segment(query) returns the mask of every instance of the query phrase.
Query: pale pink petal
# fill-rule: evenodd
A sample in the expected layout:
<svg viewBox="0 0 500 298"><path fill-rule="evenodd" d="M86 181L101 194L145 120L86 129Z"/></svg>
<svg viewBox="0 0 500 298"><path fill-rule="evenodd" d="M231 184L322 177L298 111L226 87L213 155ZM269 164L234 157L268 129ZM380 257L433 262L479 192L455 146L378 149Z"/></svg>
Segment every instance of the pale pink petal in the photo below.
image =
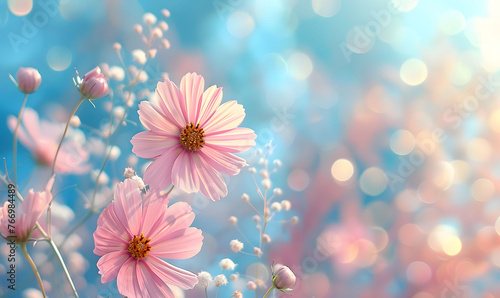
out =
<svg viewBox="0 0 500 298"><path fill-rule="evenodd" d="M38 115L34 110L30 108L26 108L23 113L21 120L22 120L23 125L28 133L32 138L36 140L40 135L40 131L39 129L40 123Z"/></svg>
<svg viewBox="0 0 500 298"><path fill-rule="evenodd" d="M199 188L198 185L198 180L197 178L198 174L195 170L194 165L192 161L192 156L196 154L184 149L179 155L175 161L172 168L172 183L177 187L188 193L197 192Z"/></svg>
<svg viewBox="0 0 500 298"><path fill-rule="evenodd" d="M201 229L191 227L190 228L178 230L174 232L170 232L166 235L163 236L158 239L152 239L151 246L150 256L153 256L171 259L182 259L191 258L199 252L202 246L202 242L203 238Z"/></svg>
<svg viewBox="0 0 500 298"><path fill-rule="evenodd" d="M62 145L58 157L56 167L56 172L63 173L82 174L90 172L91 166L85 162L87 162L89 158L89 153L80 146L80 145L73 141L65 141ZM53 156L55 156L55 149L55 148ZM53 163L53 157L51 159Z"/></svg>
<svg viewBox="0 0 500 298"><path fill-rule="evenodd" d="M137 134L130 140L133 146L132 150L138 157L152 159L164 154L167 149L174 146L179 145L180 141L180 137L178 136L174 137L162 135L152 131L145 131Z"/></svg>
<svg viewBox="0 0 500 298"><path fill-rule="evenodd" d="M150 190L146 199L145 200L143 210L143 224L142 231L147 238L156 238L158 232L161 232L163 226L168 223L166 220L167 214L167 205L169 201L169 196L165 195L160 195L158 191Z"/></svg>
<svg viewBox="0 0 500 298"><path fill-rule="evenodd" d="M139 108L138 112L140 120L144 127L150 130L157 132L158 134L174 136L180 136L180 130L177 126L167 119L162 110L158 107L147 101L143 101L139 104Z"/></svg>
<svg viewBox="0 0 500 298"><path fill-rule="evenodd" d="M125 231L124 231L121 236L116 234L120 232L117 230L111 230L102 226L98 226L96 230L93 235L95 247L93 251L96 255L102 256L112 252L126 250L128 249L129 244L127 240L131 240L130 239Z"/></svg>
<svg viewBox="0 0 500 298"><path fill-rule="evenodd" d="M192 289L196 285L198 281L196 275L190 272L180 268L174 266L169 264L161 259L157 258L153 256L149 256L145 261L147 265L159 278L165 282L179 287L185 290Z"/></svg>
<svg viewBox="0 0 500 298"><path fill-rule="evenodd" d="M255 145L255 140L256 136L253 130L247 128L237 127L237 128L227 131L216 134L206 135L205 138L205 145L215 150L223 151L228 152L241 152L247 150Z"/></svg>
<svg viewBox="0 0 500 298"><path fill-rule="evenodd" d="M137 266L138 270L137 274L139 278L139 284L143 293L143 297L159 297L174 298L175 296L166 283L166 282L156 275L149 267L147 261L147 257L144 262L139 262Z"/></svg>
<svg viewBox="0 0 500 298"><path fill-rule="evenodd" d="M179 144L178 146L167 148L163 154L157 158L150 164L146 170L143 178L145 183L149 185L151 189L156 190L162 190L172 184L172 168L176 159L183 150Z"/></svg>
<svg viewBox="0 0 500 298"><path fill-rule="evenodd" d="M137 270L136 266L138 261L134 258L129 258L122 266L118 274L117 281L117 285L119 292L123 295L131 298L138 297L142 297L142 294L137 275Z"/></svg>
<svg viewBox="0 0 500 298"><path fill-rule="evenodd" d="M125 250L120 251L115 251L107 254L101 257L97 263L97 267L99 268L99 274L101 274L101 282L106 283L116 278L120 270L124 264L128 260L132 258L129 251Z"/></svg>
<svg viewBox="0 0 500 298"><path fill-rule="evenodd" d="M195 215L192 211L191 207L187 203L183 202L178 202L168 207L162 215L161 219L156 221L154 225L151 225L149 229L143 229L144 233L148 235L148 238L151 238L153 243L160 241L162 236L168 237L168 233L174 232L180 229L185 229L189 227L192 223L195 217ZM147 213L144 213L144 219L149 215L153 215L154 209L148 207Z"/></svg>
<svg viewBox="0 0 500 298"><path fill-rule="evenodd" d="M222 87L217 88L217 86L213 85L206 90L203 94L200 111L199 110L199 115L197 121L203 128L203 126L209 118L213 116L222 101L223 95Z"/></svg>
<svg viewBox="0 0 500 298"><path fill-rule="evenodd" d="M8 205L11 204L7 201L5 201L3 205L3 206L0 207L0 234L6 237L10 236L10 232L8 228L8 222L9 218L8 209L9 211Z"/></svg>
<svg viewBox="0 0 500 298"><path fill-rule="evenodd" d="M158 82L156 91L160 99L158 100L159 104L165 115L167 119L176 125L179 129L183 127L188 123L182 111L180 104L181 101L184 101L183 95L174 83L168 80L166 82Z"/></svg>
<svg viewBox="0 0 500 298"><path fill-rule="evenodd" d="M227 194L227 187L223 179L219 173L211 166L206 162L205 162L201 156L197 154L193 154L192 161L196 169L195 173L197 173L196 176L199 180L199 189L202 194L206 197L214 201L220 200L220 197L225 197Z"/></svg>
<svg viewBox="0 0 500 298"><path fill-rule="evenodd" d="M181 91L184 96L185 101L181 101L180 104L184 113L186 121L187 120L186 124L192 122L197 125L198 116L201 109L202 97L204 90L204 78L200 75L195 74L197 73L188 73L182 78L180 86Z"/></svg>
<svg viewBox="0 0 500 298"><path fill-rule="evenodd" d="M222 131L230 130L235 128L240 125L243 120L245 116L245 111L242 105L233 100L225 103L219 106L213 116L208 119L205 123L200 126L205 130L205 135L208 135Z"/></svg>
<svg viewBox="0 0 500 298"><path fill-rule="evenodd" d="M32 150L36 147L35 142L32 137L28 135L21 123L18 129L18 137L20 142L26 147L30 150ZM9 130L13 133L14 133L16 125L17 125L17 118L11 115L9 115L7 119L7 123Z"/></svg>
<svg viewBox="0 0 500 298"><path fill-rule="evenodd" d="M239 173L241 168L247 165L244 159L227 152L219 151L215 150L207 146L200 150L199 153L207 163L213 167L217 171L226 174L231 175L235 175Z"/></svg>
<svg viewBox="0 0 500 298"><path fill-rule="evenodd" d="M117 184L114 196L113 209L119 220L124 226L130 237L140 235L140 231L142 226L142 198L140 190L132 180L126 179L125 181Z"/></svg>

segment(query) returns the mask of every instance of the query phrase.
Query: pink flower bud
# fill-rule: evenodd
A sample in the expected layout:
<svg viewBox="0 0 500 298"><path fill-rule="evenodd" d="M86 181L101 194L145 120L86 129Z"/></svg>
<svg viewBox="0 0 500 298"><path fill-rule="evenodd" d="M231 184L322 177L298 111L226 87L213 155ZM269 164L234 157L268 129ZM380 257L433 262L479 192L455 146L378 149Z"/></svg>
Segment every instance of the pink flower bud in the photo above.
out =
<svg viewBox="0 0 500 298"><path fill-rule="evenodd" d="M37 90L41 82L41 77L40 73L36 69L29 67L21 67L16 74L18 87L20 91L26 94L31 94Z"/></svg>
<svg viewBox="0 0 500 298"><path fill-rule="evenodd" d="M294 285L296 281L296 277L292 271L286 266L278 264L279 265L274 266L273 271L274 271L272 280L273 284L278 290L282 290L289 289Z"/></svg>
<svg viewBox="0 0 500 298"><path fill-rule="evenodd" d="M247 288L252 291L255 290L256 290L257 287L255 283L256 282L250 281L247 283Z"/></svg>
<svg viewBox="0 0 500 298"><path fill-rule="evenodd" d="M97 67L87 73L83 78L83 79L79 84L79 91L84 98L91 99L97 99L104 96L108 91L109 87L99 67Z"/></svg>

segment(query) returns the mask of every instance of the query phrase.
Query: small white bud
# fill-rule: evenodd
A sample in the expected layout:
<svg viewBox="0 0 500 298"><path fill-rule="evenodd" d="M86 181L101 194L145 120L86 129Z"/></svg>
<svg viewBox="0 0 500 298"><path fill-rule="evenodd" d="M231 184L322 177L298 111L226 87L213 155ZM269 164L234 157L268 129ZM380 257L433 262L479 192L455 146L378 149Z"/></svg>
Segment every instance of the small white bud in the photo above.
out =
<svg viewBox="0 0 500 298"><path fill-rule="evenodd" d="M290 221L292 224L297 224L299 222L299 218L296 216L295 216L291 218Z"/></svg>
<svg viewBox="0 0 500 298"><path fill-rule="evenodd" d="M160 38L163 36L163 33L161 29L157 27L154 27L152 31L152 35L155 39Z"/></svg>
<svg viewBox="0 0 500 298"><path fill-rule="evenodd" d="M219 286L226 285L228 283L227 278L226 279L225 275L221 274L219 275L218 275L214 278L214 282L216 286L217 287L221 287Z"/></svg>
<svg viewBox="0 0 500 298"><path fill-rule="evenodd" d="M136 182L136 184L140 190L141 190L145 189L145 185L142 178L136 175L135 175L130 178L135 184Z"/></svg>
<svg viewBox="0 0 500 298"><path fill-rule="evenodd" d="M148 51L148 55L152 58L156 58L155 57L157 53L157 49L152 49Z"/></svg>
<svg viewBox="0 0 500 298"><path fill-rule="evenodd" d="M256 169L254 167L250 167L249 169L248 167L248 171L252 174L255 174L256 173Z"/></svg>
<svg viewBox="0 0 500 298"><path fill-rule="evenodd" d="M256 222L254 223L259 223L261 221L261 217L259 215L255 215L252 217L252 221Z"/></svg>
<svg viewBox="0 0 500 298"><path fill-rule="evenodd" d="M267 179L269 178L269 172L266 170L262 170L258 173L260 174L262 178Z"/></svg>
<svg viewBox="0 0 500 298"><path fill-rule="evenodd" d="M70 122L71 126L75 127L79 127L81 125L81 121L79 117L77 115L73 115L75 116L72 116Z"/></svg>
<svg viewBox="0 0 500 298"><path fill-rule="evenodd" d="M260 256L263 254L260 248L256 247L254 247L253 250L255 255Z"/></svg>
<svg viewBox="0 0 500 298"><path fill-rule="evenodd" d="M271 181L268 179L263 179L261 183L264 188L265 190L266 188L266 190L271 188Z"/></svg>
<svg viewBox="0 0 500 298"><path fill-rule="evenodd" d="M143 16L143 20L144 24L148 25L152 25L156 23L157 21L157 20L156 16L151 13L145 13Z"/></svg>
<svg viewBox="0 0 500 298"><path fill-rule="evenodd" d="M127 164L131 166L136 166L138 162L138 157L133 154L129 155L129 156L127 160Z"/></svg>
<svg viewBox="0 0 500 298"><path fill-rule="evenodd" d="M278 212L280 212L282 209L282 207L280 203L276 202L275 202L271 204L271 210Z"/></svg>
<svg viewBox="0 0 500 298"><path fill-rule="evenodd" d="M236 226L236 225L238 221L237 217L233 216L230 216L228 220L228 221L231 225Z"/></svg>
<svg viewBox="0 0 500 298"><path fill-rule="evenodd" d="M126 167L123 176L126 178L132 178L130 177L134 176L135 172L132 167Z"/></svg>
<svg viewBox="0 0 500 298"><path fill-rule="evenodd" d="M113 44L113 49L116 51L120 51L122 47L120 43L116 42Z"/></svg>
<svg viewBox="0 0 500 298"><path fill-rule="evenodd" d="M243 298L242 292L238 290L235 290L233 294L233 297L236 298Z"/></svg>
<svg viewBox="0 0 500 298"><path fill-rule="evenodd" d="M273 191L273 193L277 196L281 196L282 194L282 190L279 188L275 188Z"/></svg>
<svg viewBox="0 0 500 298"><path fill-rule="evenodd" d="M261 157L258 162L258 164L262 166L266 166L267 162L267 160L263 157Z"/></svg>
<svg viewBox="0 0 500 298"><path fill-rule="evenodd" d="M198 280L198 284L205 288L206 288L213 282L212 277L209 273L205 271L201 271L197 276Z"/></svg>
<svg viewBox="0 0 500 298"><path fill-rule="evenodd" d="M137 50L133 50L132 53L133 60L142 65L146 63L147 59L146 55L144 51L139 49L135 49Z"/></svg>
<svg viewBox="0 0 500 298"><path fill-rule="evenodd" d="M134 31L139 34L141 34L143 30L142 26L140 24L136 24L134 27Z"/></svg>
<svg viewBox="0 0 500 298"><path fill-rule="evenodd" d="M230 241L230 246L233 251L234 252L236 253L241 251L244 247L244 244L238 240L236 239Z"/></svg>
<svg viewBox="0 0 500 298"><path fill-rule="evenodd" d="M273 161L274 166L277 167L281 167L282 165L282 164L281 160L277 159Z"/></svg>
<svg viewBox="0 0 500 298"><path fill-rule="evenodd" d="M169 49L171 47L170 43L168 39L163 38L161 41L161 46L166 49Z"/></svg>
<svg viewBox="0 0 500 298"><path fill-rule="evenodd" d="M161 12L165 17L170 17L170 11L166 9L162 9Z"/></svg>
<svg viewBox="0 0 500 298"><path fill-rule="evenodd" d="M286 200L282 200L284 201L281 201L281 206L285 211L289 211L291 207L291 205L290 201Z"/></svg>
<svg viewBox="0 0 500 298"><path fill-rule="evenodd" d="M267 243L271 242L271 239L269 235L265 234L263 234L262 239L263 242Z"/></svg>
<svg viewBox="0 0 500 298"><path fill-rule="evenodd" d="M110 149L109 154L109 159L113 161L114 161L118 159L121 153L121 149L120 148L116 146L112 146Z"/></svg>
<svg viewBox="0 0 500 298"><path fill-rule="evenodd" d="M256 282L250 281L247 284L247 288L252 291L255 290L256 290L257 286L255 283Z"/></svg>
<svg viewBox="0 0 500 298"><path fill-rule="evenodd" d="M236 265L231 259L227 258L223 259L222 259L219 264L223 270L234 270L234 269Z"/></svg>
<svg viewBox="0 0 500 298"><path fill-rule="evenodd" d="M109 70L110 78L119 82L120 81L122 81L125 77L125 73L124 69L118 66L111 66Z"/></svg>
<svg viewBox="0 0 500 298"><path fill-rule="evenodd" d="M238 280L239 276L239 273L235 273L230 275L230 280L233 281Z"/></svg>
<svg viewBox="0 0 500 298"><path fill-rule="evenodd" d="M249 196L245 193L244 193L241 198L242 201L248 203L249 201Z"/></svg>
<svg viewBox="0 0 500 298"><path fill-rule="evenodd" d="M116 106L113 110L113 114L116 120L117 119L122 119L124 117L125 113L125 108L121 106Z"/></svg>
<svg viewBox="0 0 500 298"><path fill-rule="evenodd" d="M161 21L158 26L159 26L160 29L164 31L167 31L169 28L168 24L164 21Z"/></svg>

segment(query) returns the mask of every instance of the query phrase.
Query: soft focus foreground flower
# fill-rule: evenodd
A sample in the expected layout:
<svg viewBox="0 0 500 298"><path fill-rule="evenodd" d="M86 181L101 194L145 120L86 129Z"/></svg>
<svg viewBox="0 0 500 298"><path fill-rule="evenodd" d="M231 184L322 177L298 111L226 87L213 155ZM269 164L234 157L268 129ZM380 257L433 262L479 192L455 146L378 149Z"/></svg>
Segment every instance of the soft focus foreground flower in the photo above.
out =
<svg viewBox="0 0 500 298"><path fill-rule="evenodd" d="M29 94L35 92L38 88L41 82L41 77L40 73L36 69L29 67L20 67L16 75L17 82L19 90L25 94Z"/></svg>
<svg viewBox="0 0 500 298"><path fill-rule="evenodd" d="M200 191L205 196L213 200L218 200L227 195L227 188L220 173L231 175L236 175L245 164L245 160L232 154L247 150L256 144L254 140L256 136L251 129L238 127L246 116L243 107L235 101L230 101L221 105L222 95L222 87L211 86L204 91L204 78L194 73L189 73L183 77L179 88L169 80L158 83L156 90L158 97L156 102L144 101L139 105L139 114L141 122L149 130L137 134L132 138L133 150L139 157L153 159L152 163L147 169L144 176L145 182L153 189L164 189L171 184L189 193Z"/></svg>
<svg viewBox="0 0 500 298"><path fill-rule="evenodd" d="M183 202L174 204L167 207L169 196L160 196L157 192L151 191L146 195L144 202L138 187L129 178L117 185L114 196L114 200L101 214L97 222L98 226L94 234L95 248L93 252L101 257L97 264L102 282L106 283L116 278L119 292L123 295L129 297L175 297L167 284L174 285L186 290L194 287L198 280L195 274L171 265L160 258L183 259L192 257L200 251L203 237L200 230L190 226L195 216L189 205Z"/></svg>
<svg viewBox="0 0 500 298"><path fill-rule="evenodd" d="M97 99L106 95L109 89L108 84L105 79L104 75L101 72L100 67L96 67L84 75L83 79L77 78L77 87L81 95L85 98L90 100Z"/></svg>
<svg viewBox="0 0 500 298"><path fill-rule="evenodd" d="M209 272L204 271L200 271L202 272L198 273L197 278L199 283L202 287L206 288L213 282L212 277Z"/></svg>
<svg viewBox="0 0 500 298"><path fill-rule="evenodd" d="M24 198L22 205L22 212L15 212L15 223L9 222L12 217L8 216L13 214L8 212L10 203L8 201L4 203L3 207L0 207L0 233L5 237L16 236L16 242L20 243L28 241L37 221L48 206L52 199L51 189L56 176L52 176L49 180L43 192L34 192L32 188ZM14 235L9 228L9 227L14 226Z"/></svg>
<svg viewBox="0 0 500 298"><path fill-rule="evenodd" d="M19 140L26 148L30 150L34 158L38 163L48 167L52 166L57 149L59 143L63 132L63 127L57 124L42 120L40 121L37 113L32 108L26 108L24 112L19 130ZM90 166L86 163L89 158L88 152L83 148L81 143L75 140L65 140L62 145L57 161L55 169L57 173L65 173L82 174L90 171ZM7 119L7 123L10 130L13 132L16 126L17 118L10 115Z"/></svg>
<svg viewBox="0 0 500 298"><path fill-rule="evenodd" d="M272 282L275 288L281 291L291 290L291 287L295 284L296 280L296 277L292 271L286 266L278 264L278 265L274 266L273 270L274 272L273 273Z"/></svg>

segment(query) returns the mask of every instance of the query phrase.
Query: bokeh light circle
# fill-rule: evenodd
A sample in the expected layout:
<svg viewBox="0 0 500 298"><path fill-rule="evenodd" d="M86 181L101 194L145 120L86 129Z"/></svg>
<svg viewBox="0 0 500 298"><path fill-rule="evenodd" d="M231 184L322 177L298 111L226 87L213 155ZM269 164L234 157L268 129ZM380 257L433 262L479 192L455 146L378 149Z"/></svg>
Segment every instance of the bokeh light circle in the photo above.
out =
<svg viewBox="0 0 500 298"><path fill-rule="evenodd" d="M390 147L393 152L399 155L406 155L410 153L415 147L415 138L412 133L406 130L398 130L392 134L390 138Z"/></svg>
<svg viewBox="0 0 500 298"><path fill-rule="evenodd" d="M402 81L411 86L416 86L422 83L426 80L428 72L426 64L421 60L414 58L412 58L405 61L402 65L400 70L400 74Z"/></svg>
<svg viewBox="0 0 500 298"><path fill-rule="evenodd" d="M331 17L335 15L339 10L341 6L341 1L339 0L312 0L312 7L315 12L319 15L323 17Z"/></svg>
<svg viewBox="0 0 500 298"><path fill-rule="evenodd" d="M31 11L33 7L33 1L31 0L8 0L7 3L9 9L11 13L17 16L24 16L31 12Z"/></svg>
<svg viewBox="0 0 500 298"><path fill-rule="evenodd" d="M349 50L355 53L359 54L368 52L373 46L375 42L375 38L371 35L367 34L366 27L360 26L356 26L349 30L346 36L346 45Z"/></svg>
<svg viewBox="0 0 500 298"><path fill-rule="evenodd" d="M410 263L407 268L407 278L411 283L418 284L424 284L428 282L431 278L432 276L432 272L430 266L425 263L421 261L415 261L411 263Z"/></svg>
<svg viewBox="0 0 500 298"><path fill-rule="evenodd" d="M72 61L72 55L70 51L66 47L60 46L54 46L48 51L46 59L48 64L53 70L58 71L62 71L69 67Z"/></svg>
<svg viewBox="0 0 500 298"><path fill-rule="evenodd" d="M297 80L303 80L307 78L311 73L313 69L313 65L311 60L306 54L302 53L294 53L288 58L287 63L289 72L292 77Z"/></svg>
<svg viewBox="0 0 500 298"><path fill-rule="evenodd" d="M472 183L471 190L471 194L474 199L478 201L483 201L481 202L487 201L492 198L495 193L495 186L492 181L489 180L484 178L480 178L476 180Z"/></svg>
<svg viewBox="0 0 500 298"><path fill-rule="evenodd" d="M451 10L447 12L446 12L440 21L439 25L441 30L446 34L450 35L454 35L459 33L464 30L465 26L466 26L466 22L465 18L462 13L456 10Z"/></svg>
<svg viewBox="0 0 500 298"><path fill-rule="evenodd" d="M236 11L230 15L227 21L227 28L230 34L238 38L243 38L247 36L253 32L255 25L254 19L248 13L241 11Z"/></svg>
<svg viewBox="0 0 500 298"><path fill-rule="evenodd" d="M309 177L308 173L300 169L295 169L289 174L288 179L288 186L293 190L297 191L301 191L305 189L309 184Z"/></svg>
<svg viewBox="0 0 500 298"><path fill-rule="evenodd" d="M345 159L340 159L336 161L335 161L331 168L331 171L333 178L339 181L345 181L349 180L352 176L354 172L354 168L352 163L349 160Z"/></svg>
<svg viewBox="0 0 500 298"><path fill-rule="evenodd" d="M363 172L360 178L359 184L362 191L366 194L372 196L376 196L382 193L386 189L388 181L387 177L384 172L380 169L376 167L370 167Z"/></svg>

